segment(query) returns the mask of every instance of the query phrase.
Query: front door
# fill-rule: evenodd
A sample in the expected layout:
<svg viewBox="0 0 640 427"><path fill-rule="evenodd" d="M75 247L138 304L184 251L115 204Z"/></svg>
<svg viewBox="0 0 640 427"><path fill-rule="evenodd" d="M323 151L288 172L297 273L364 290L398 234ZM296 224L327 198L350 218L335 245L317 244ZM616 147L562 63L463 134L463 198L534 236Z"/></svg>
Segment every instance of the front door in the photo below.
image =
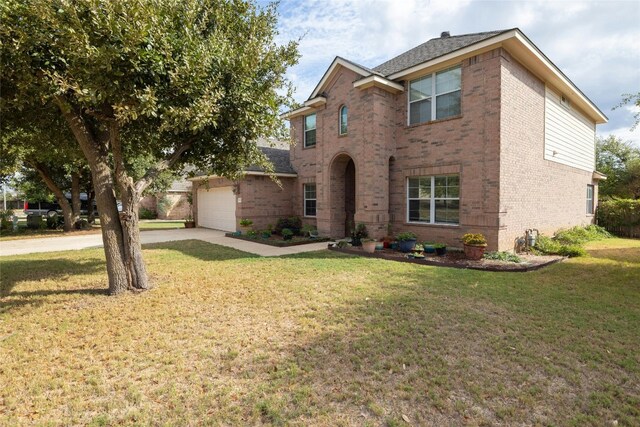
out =
<svg viewBox="0 0 640 427"><path fill-rule="evenodd" d="M346 167L344 179L345 196L344 201L345 199L345 236L350 236L352 231L355 227L354 219L356 207L355 190L356 190L355 175L355 165L353 160L349 160Z"/></svg>

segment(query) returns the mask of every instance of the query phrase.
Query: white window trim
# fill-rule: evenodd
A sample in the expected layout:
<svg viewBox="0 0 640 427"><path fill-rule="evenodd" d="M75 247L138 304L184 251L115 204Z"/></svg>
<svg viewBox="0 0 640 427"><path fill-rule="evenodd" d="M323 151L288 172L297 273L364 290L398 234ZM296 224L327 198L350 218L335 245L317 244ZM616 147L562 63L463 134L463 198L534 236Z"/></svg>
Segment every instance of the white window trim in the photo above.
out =
<svg viewBox="0 0 640 427"><path fill-rule="evenodd" d="M590 204L590 209L587 210L586 214L589 215L594 215L595 213L595 186L591 184L587 184L587 197L586 199L587 203L590 199L591 203ZM591 197L589 198L589 190L591 190Z"/></svg>
<svg viewBox="0 0 640 427"><path fill-rule="evenodd" d="M447 226L458 227L460 224L436 222L435 219L435 200L456 200L460 201L460 197L455 198L441 197L435 197L435 178L445 176L453 176L455 175L459 177L459 174L444 174L446 175L420 176L408 176L406 179L406 222L410 224L432 225ZM428 200L426 199L409 198L409 178L425 178L430 177L430 198L428 199L430 202L430 217L428 222L424 221L415 221L410 220L410 200Z"/></svg>
<svg viewBox="0 0 640 427"><path fill-rule="evenodd" d="M338 112L338 135L342 136L347 134L349 131L349 107L348 109L346 105L343 105ZM347 111L347 121L344 132L342 132L342 110L343 110L346 109Z"/></svg>
<svg viewBox="0 0 640 427"><path fill-rule="evenodd" d="M436 74L448 71L457 68L461 68L461 64L456 66L451 67L416 78L409 81L407 93L407 125L410 126L422 124L437 120L436 117L436 97L459 91L462 89L462 80L460 83L460 88L458 89L436 94ZM411 123L411 112L410 108L412 103L423 101L431 98L431 118L425 122ZM432 84L431 96L418 100L411 101L411 83L429 76L431 74ZM453 118L457 116L449 116Z"/></svg>
<svg viewBox="0 0 640 427"><path fill-rule="evenodd" d="M316 183L305 183L307 184L303 184L303 209L304 217L311 217L313 218L317 216L317 187ZM316 204L316 214L314 215L308 215L307 212L307 203L306 205L307 200L315 200ZM309 199L307 197L306 187L309 185L313 185L315 187L316 197L313 199L309 198Z"/></svg>
<svg viewBox="0 0 640 427"><path fill-rule="evenodd" d="M304 148L308 148L315 147L317 144L317 117L316 113L312 113L307 115L303 116L303 146ZM307 129L306 126L306 118L312 115L316 115L316 124L315 128L311 129ZM316 140L313 145L307 145L307 131L312 131L310 130L315 130L316 132Z"/></svg>

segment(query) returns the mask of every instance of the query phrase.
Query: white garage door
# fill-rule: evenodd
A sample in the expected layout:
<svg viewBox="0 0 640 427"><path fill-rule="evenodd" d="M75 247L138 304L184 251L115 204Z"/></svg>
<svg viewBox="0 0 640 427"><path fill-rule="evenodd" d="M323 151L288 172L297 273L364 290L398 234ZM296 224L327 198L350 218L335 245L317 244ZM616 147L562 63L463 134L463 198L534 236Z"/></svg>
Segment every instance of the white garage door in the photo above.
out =
<svg viewBox="0 0 640 427"><path fill-rule="evenodd" d="M222 187L206 189L202 188L198 190L197 198L198 202L197 211L199 226L209 228L226 231L236 231L236 217L235 213L236 205L236 198L231 186L226 187Z"/></svg>

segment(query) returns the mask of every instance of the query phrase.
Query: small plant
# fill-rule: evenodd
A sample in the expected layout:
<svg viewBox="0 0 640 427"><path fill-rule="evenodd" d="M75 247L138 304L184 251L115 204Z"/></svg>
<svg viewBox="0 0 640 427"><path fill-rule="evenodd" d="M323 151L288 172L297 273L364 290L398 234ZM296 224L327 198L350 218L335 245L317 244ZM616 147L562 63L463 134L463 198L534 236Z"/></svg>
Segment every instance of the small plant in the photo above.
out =
<svg viewBox="0 0 640 427"><path fill-rule="evenodd" d="M360 246L361 244L361 240L368 237L368 231L365 224L361 223L358 223L353 231L351 236L352 238L352 242L353 246Z"/></svg>
<svg viewBox="0 0 640 427"><path fill-rule="evenodd" d="M434 243L433 245L434 249L442 249L447 247L446 244L440 243Z"/></svg>
<svg viewBox="0 0 640 427"><path fill-rule="evenodd" d="M421 244L417 244L415 245L413 250L416 251L421 252L425 250L425 247Z"/></svg>
<svg viewBox="0 0 640 427"><path fill-rule="evenodd" d="M305 224L302 228L301 232L303 236L307 237L317 237L317 230L315 226L309 224Z"/></svg>
<svg viewBox="0 0 640 427"><path fill-rule="evenodd" d="M337 242L337 247L340 248L345 248L350 246L352 245L348 242L344 240L342 240Z"/></svg>
<svg viewBox="0 0 640 427"><path fill-rule="evenodd" d="M485 246L488 244L484 235L479 233L475 234L471 233L468 233L462 236L462 240L463 244L467 245L478 246Z"/></svg>
<svg viewBox="0 0 640 427"><path fill-rule="evenodd" d="M0 210L0 228L4 230L9 230L12 226L12 219L14 215L14 214L13 210L7 209L9 210Z"/></svg>
<svg viewBox="0 0 640 427"><path fill-rule="evenodd" d="M603 228L596 225L590 225L585 227L577 226L566 230L562 230L556 233L553 239L563 244L568 245L582 244L591 241L604 239L613 237L610 233Z"/></svg>
<svg viewBox="0 0 640 427"><path fill-rule="evenodd" d="M239 222L240 226L243 227L249 227L253 225L253 221L249 219L241 219Z"/></svg>
<svg viewBox="0 0 640 427"><path fill-rule="evenodd" d="M263 238L266 239L270 238L271 234L272 236L272 231L268 229L264 230L263 230L260 232Z"/></svg>
<svg viewBox="0 0 640 427"><path fill-rule="evenodd" d="M293 238L294 234L292 230L288 228L284 228L283 230L282 228L281 234L283 238L283 240L290 240Z"/></svg>
<svg viewBox="0 0 640 427"><path fill-rule="evenodd" d="M257 232L254 230L250 230L246 233L247 237L248 237L252 239L256 239L258 236L258 232Z"/></svg>
<svg viewBox="0 0 640 427"><path fill-rule="evenodd" d="M523 260L516 255L506 251L497 251L495 252L489 252L484 254L484 259L493 260L497 260L507 262L519 263Z"/></svg>
<svg viewBox="0 0 640 427"><path fill-rule="evenodd" d="M399 242L413 240L415 240L417 237L414 233L410 232L401 232L396 236L396 240Z"/></svg>
<svg viewBox="0 0 640 427"><path fill-rule="evenodd" d="M139 214L138 212L139 219L149 220L154 219L156 219L157 215L152 211L151 210L144 207L140 207L139 210Z"/></svg>
<svg viewBox="0 0 640 427"><path fill-rule="evenodd" d="M282 230L286 228L290 229L295 235L299 234L302 227L302 222L300 217L294 216L292 217L284 218L280 218L277 222L275 228L275 233L282 235Z"/></svg>
<svg viewBox="0 0 640 427"><path fill-rule="evenodd" d="M547 236L539 236L536 242L534 249L537 252L550 255L558 255L570 257L577 257L586 256L587 254L586 250L578 244L564 244Z"/></svg>

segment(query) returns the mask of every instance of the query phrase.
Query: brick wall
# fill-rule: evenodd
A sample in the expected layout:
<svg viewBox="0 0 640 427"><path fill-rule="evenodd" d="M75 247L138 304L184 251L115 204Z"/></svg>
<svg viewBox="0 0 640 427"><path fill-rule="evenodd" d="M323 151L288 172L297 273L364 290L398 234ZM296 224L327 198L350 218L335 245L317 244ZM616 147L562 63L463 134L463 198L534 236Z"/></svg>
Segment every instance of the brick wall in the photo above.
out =
<svg viewBox="0 0 640 427"><path fill-rule="evenodd" d="M502 85L501 145L500 198L501 226L499 236L499 246L501 250L513 249L515 239L523 235L526 229L536 228L541 232L549 235L562 228L593 223L595 217L586 214L586 188L588 184L598 184L592 180L592 173L544 159L544 127L545 85L504 51L501 59Z"/></svg>
<svg viewBox="0 0 640 427"><path fill-rule="evenodd" d="M281 188L267 176L248 175L243 179L235 182L225 178L211 178L208 183L208 188L234 186L236 195L236 226L239 230L239 220L244 219L250 219L254 222L253 226L254 230L266 229L269 224L275 225L278 218L293 216L291 197L293 191L295 178L280 178ZM193 205L194 217L197 223L197 189L207 186L206 181L196 181L193 186L194 190Z"/></svg>

